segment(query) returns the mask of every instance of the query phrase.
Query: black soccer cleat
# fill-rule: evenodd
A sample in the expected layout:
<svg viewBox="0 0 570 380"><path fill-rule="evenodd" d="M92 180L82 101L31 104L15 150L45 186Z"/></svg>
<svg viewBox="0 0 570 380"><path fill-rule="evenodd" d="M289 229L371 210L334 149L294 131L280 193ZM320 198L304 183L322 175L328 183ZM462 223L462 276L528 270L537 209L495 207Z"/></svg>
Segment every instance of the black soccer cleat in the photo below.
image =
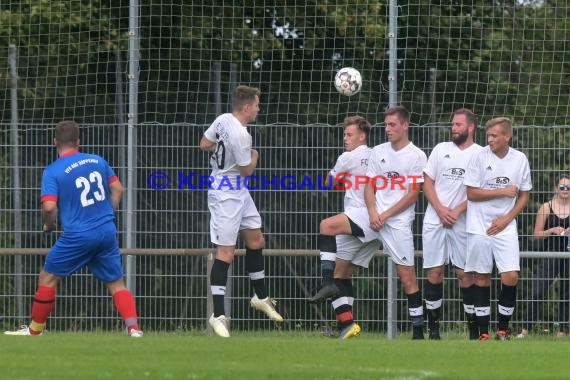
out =
<svg viewBox="0 0 570 380"><path fill-rule="evenodd" d="M308 300L313 303L318 303L326 301L326 299L336 297L340 292L338 288L334 283L329 283L331 284L325 284L321 286L321 287L315 295Z"/></svg>
<svg viewBox="0 0 570 380"><path fill-rule="evenodd" d="M424 340L424 330L423 326L413 326L413 331L412 340Z"/></svg>
<svg viewBox="0 0 570 380"><path fill-rule="evenodd" d="M475 321L468 321L468 326L469 340L478 340L480 336L479 332L479 328L477 322Z"/></svg>
<svg viewBox="0 0 570 380"><path fill-rule="evenodd" d="M434 328L430 328L428 338L429 336L429 340L441 340L440 332L438 327Z"/></svg>

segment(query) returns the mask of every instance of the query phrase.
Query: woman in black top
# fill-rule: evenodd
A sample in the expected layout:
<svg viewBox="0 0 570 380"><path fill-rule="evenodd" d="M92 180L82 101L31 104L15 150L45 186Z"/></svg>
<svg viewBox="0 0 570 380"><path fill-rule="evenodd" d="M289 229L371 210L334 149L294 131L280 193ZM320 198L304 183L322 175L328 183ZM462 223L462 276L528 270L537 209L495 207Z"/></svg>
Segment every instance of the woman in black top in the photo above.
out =
<svg viewBox="0 0 570 380"><path fill-rule="evenodd" d="M562 175L558 180L554 197L549 201L541 205L537 213L534 231L534 238L543 242L543 251L550 252L561 252L568 251L568 235L570 231L570 176ZM558 338L567 334L567 326L570 319L569 299L570 293L569 285L570 267L570 260L566 258L544 259L538 266L535 278L531 301L526 310L526 315L524 319L525 327L517 337L524 338L528 335L532 328L532 324L537 320L540 301L544 298L555 278L558 277L560 282L559 297L558 320L560 324L560 329L557 333Z"/></svg>

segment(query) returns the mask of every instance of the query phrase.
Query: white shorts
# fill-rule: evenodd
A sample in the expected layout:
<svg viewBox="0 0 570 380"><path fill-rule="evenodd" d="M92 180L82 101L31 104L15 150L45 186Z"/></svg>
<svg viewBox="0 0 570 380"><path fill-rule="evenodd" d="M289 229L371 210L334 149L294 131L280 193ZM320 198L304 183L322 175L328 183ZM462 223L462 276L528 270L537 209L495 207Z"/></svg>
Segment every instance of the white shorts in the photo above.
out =
<svg viewBox="0 0 570 380"><path fill-rule="evenodd" d="M492 273L494 260L499 273L514 271L520 271L520 258L518 234L511 234L494 236L482 235L467 233L467 253L465 269L466 272L474 272L484 274L488 274Z"/></svg>
<svg viewBox="0 0 570 380"><path fill-rule="evenodd" d="M385 251L388 255L389 254L395 264L405 266L412 267L415 265L414 260L414 252L413 237L411 225L407 228L401 229L396 229L386 224L379 230L379 235Z"/></svg>
<svg viewBox="0 0 570 380"><path fill-rule="evenodd" d="M405 266L414 266L414 255L413 236L411 228L411 223L407 228L397 229L386 224L377 232L370 228L370 222L368 212L366 208L353 208L345 211L346 216L364 231L364 237L357 237L363 242L369 242L378 239L382 242L384 250L392 259L395 264Z"/></svg>
<svg viewBox="0 0 570 380"><path fill-rule="evenodd" d="M356 208L349 208L345 210L344 214L353 222L359 227L363 230L364 236L357 238L364 242L368 242L379 239L378 233L370 228L370 221L368 213L367 208L363 207L358 207Z"/></svg>
<svg viewBox="0 0 570 380"><path fill-rule="evenodd" d="M336 238L337 250L336 257L340 259L348 261L355 265L365 268L368 268L369 263L375 254L379 249L380 242L377 239L369 242L363 243L360 239L350 235L337 235Z"/></svg>
<svg viewBox="0 0 570 380"><path fill-rule="evenodd" d="M222 196L218 195L219 190L212 190L208 192L208 205L210 212L210 228L211 242L217 245L230 246L235 246L236 244L239 231L246 229L260 229L262 225L260 216L251 196L248 191L236 192L237 197L228 197L226 193Z"/></svg>
<svg viewBox="0 0 570 380"><path fill-rule="evenodd" d="M423 269L443 266L447 264L451 261L452 265L461 269L465 268L467 244L467 235L464 225L455 225L451 228L446 228L442 225L424 224L422 230L423 252Z"/></svg>

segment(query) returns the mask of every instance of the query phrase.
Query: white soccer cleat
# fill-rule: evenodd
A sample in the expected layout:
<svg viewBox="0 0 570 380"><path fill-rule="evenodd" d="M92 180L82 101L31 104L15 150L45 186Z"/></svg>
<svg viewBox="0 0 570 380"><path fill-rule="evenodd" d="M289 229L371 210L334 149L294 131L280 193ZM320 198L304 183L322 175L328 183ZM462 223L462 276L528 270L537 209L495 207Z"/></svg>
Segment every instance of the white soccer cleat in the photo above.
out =
<svg viewBox="0 0 570 380"><path fill-rule="evenodd" d="M230 336L228 328L229 320L225 315L221 315L215 318L213 313L209 319L209 323L216 335L217 335L224 338L229 338Z"/></svg>
<svg viewBox="0 0 570 380"><path fill-rule="evenodd" d="M22 325L19 330L11 331L5 331L4 333L5 335L22 336L40 336L44 333L42 332L38 334L32 334L30 331L29 327L26 325Z"/></svg>
<svg viewBox="0 0 570 380"><path fill-rule="evenodd" d="M517 334L516 337L518 339L524 339L528 337L529 336L529 332L528 329L522 329L521 333Z"/></svg>
<svg viewBox="0 0 570 380"><path fill-rule="evenodd" d="M275 309L276 301L268 297L262 300L257 297L257 295L254 295L250 302L251 307L264 313L271 319L277 322L282 322L283 318Z"/></svg>
<svg viewBox="0 0 570 380"><path fill-rule="evenodd" d="M132 328L128 333L129 336L133 338L141 338L143 337L143 333L141 330L134 328Z"/></svg>

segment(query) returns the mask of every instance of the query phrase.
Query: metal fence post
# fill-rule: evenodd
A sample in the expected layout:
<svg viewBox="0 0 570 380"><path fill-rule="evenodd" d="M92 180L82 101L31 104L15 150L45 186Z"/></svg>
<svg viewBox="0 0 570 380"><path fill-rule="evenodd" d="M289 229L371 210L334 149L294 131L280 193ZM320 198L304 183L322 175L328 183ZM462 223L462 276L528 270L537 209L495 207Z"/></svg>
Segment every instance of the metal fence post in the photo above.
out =
<svg viewBox="0 0 570 380"><path fill-rule="evenodd" d="M213 314L213 303L211 289L209 285L209 275L211 272L214 260L214 254L211 250L207 255L207 265L206 286L207 292L206 315L206 330L208 335L212 335L213 331L208 321L209 317Z"/></svg>
<svg viewBox="0 0 570 380"><path fill-rule="evenodd" d="M387 266L388 266L387 277L387 335L388 339L395 339L396 337L397 306L396 303L397 280L397 276L394 263L389 256Z"/></svg>
<svg viewBox="0 0 570 380"><path fill-rule="evenodd" d="M17 49L16 45L10 44L8 57L10 69L10 87L11 109L11 144L12 186L14 218L14 248L22 248L22 209L20 171L18 123L18 100ZM16 303L17 315L24 318L24 310L23 295L24 291L23 280L23 264L21 255L16 255L14 261L14 283L16 298Z"/></svg>

